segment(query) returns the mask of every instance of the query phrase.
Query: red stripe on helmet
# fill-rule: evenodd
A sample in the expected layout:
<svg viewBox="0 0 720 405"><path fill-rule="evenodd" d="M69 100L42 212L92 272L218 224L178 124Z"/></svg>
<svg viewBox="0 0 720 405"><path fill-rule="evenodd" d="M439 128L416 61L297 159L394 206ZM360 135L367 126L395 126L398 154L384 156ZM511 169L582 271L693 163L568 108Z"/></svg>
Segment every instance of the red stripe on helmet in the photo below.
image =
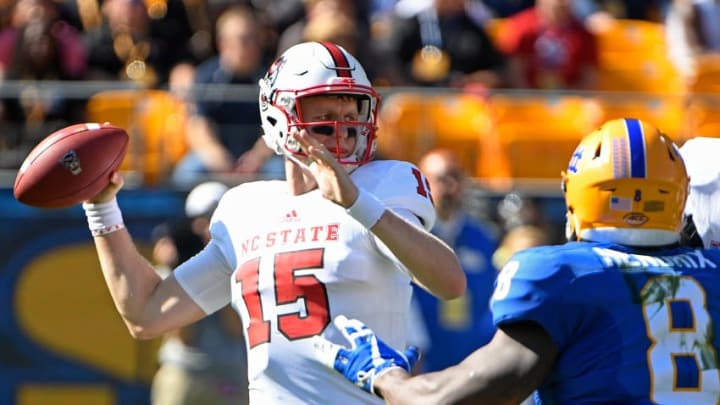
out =
<svg viewBox="0 0 720 405"><path fill-rule="evenodd" d="M321 42L322 45L327 49L331 56L335 65L335 69L339 77L352 77L351 73L351 69L348 61L345 55L342 51L336 44L329 42Z"/></svg>

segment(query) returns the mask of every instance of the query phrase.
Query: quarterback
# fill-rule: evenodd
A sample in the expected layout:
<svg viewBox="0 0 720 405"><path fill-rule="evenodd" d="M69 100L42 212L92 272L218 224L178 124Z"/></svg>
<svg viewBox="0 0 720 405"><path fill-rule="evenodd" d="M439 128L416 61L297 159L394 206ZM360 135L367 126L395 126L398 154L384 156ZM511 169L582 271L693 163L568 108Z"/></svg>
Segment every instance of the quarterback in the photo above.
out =
<svg viewBox="0 0 720 405"><path fill-rule="evenodd" d="M457 364L438 372L411 377L405 371L414 359L383 341L359 320L339 316L334 322L351 342L351 348L318 338L316 344L318 359L367 391L383 397L390 404L448 404L453 403L518 404L534 391L536 404L717 404L720 400L720 381L718 351L720 347L720 250L683 247L678 243L689 182L685 164L675 144L650 124L634 119L611 120L581 141L561 178L567 209L567 244L532 248L515 254L502 269L490 305L498 330L492 340Z"/></svg>
<svg viewBox="0 0 720 405"><path fill-rule="evenodd" d="M286 159L286 180L248 182L230 189L221 200L210 223L212 239L203 251L180 266L163 281L137 252L121 216L115 196L123 184L122 175L114 174L108 187L84 206L104 275L116 306L133 337L151 338L200 319L229 304L237 311L244 325L248 357L249 396L251 404L374 404L382 401L348 384L342 376L314 361L313 337L319 335L330 341L343 342L343 334L332 325L332 319L340 313L364 319L397 347L406 344L412 281L441 298L450 299L463 294L466 281L454 251L427 231L436 219L426 179L414 165L400 161L373 161L379 98L355 57L333 43L309 43L297 44L280 56L260 82L259 106L266 144Z"/></svg>

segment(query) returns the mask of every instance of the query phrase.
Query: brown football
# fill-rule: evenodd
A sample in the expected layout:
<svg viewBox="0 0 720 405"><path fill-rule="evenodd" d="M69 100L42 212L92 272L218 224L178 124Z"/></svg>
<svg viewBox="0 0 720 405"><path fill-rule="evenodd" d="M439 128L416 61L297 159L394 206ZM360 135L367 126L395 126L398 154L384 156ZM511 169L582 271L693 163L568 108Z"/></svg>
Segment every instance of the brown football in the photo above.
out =
<svg viewBox="0 0 720 405"><path fill-rule="evenodd" d="M17 200L27 205L42 208L64 208L78 204L93 197L109 183L110 174L118 169L124 158L129 140L127 132L123 129L108 123L83 123L69 126L52 133L32 149L19 169L14 185L14 195Z"/></svg>

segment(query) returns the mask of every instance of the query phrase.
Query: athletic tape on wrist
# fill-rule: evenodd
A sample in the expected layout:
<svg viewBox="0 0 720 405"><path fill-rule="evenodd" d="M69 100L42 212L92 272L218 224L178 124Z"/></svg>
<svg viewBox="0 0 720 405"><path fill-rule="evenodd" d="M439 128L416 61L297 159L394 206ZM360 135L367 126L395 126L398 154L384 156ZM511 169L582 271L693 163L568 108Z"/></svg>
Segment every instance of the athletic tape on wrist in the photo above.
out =
<svg viewBox="0 0 720 405"><path fill-rule="evenodd" d="M124 224L121 211L115 198L113 200L103 203L83 203L83 208L85 212L90 230L93 236L99 236L108 234L124 228Z"/></svg>
<svg viewBox="0 0 720 405"><path fill-rule="evenodd" d="M351 207L347 208L346 212L365 227L368 229L372 228L379 220L385 211L385 207L383 203L372 194L362 189L358 189L358 197Z"/></svg>

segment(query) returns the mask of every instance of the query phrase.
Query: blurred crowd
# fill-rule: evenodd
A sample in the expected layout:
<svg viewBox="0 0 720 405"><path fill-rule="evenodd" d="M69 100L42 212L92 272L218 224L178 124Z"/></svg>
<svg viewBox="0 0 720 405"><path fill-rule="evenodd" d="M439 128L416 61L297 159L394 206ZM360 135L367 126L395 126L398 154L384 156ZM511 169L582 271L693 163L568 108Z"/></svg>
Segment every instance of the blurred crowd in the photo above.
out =
<svg viewBox="0 0 720 405"><path fill-rule="evenodd" d="M484 94L496 90L544 90L603 91L599 36L624 19L664 24L667 46L662 50L682 81L692 81L704 58L713 58L720 49L720 2L709 0L219 0L0 0L0 169L17 169L29 150L48 134L69 124L124 115L131 140L130 154L161 155L144 161L145 184L169 184L187 191L211 177L229 185L250 177L284 178L283 161L263 144L255 90L259 79L277 56L294 44L306 41L330 41L340 44L359 59L376 88L416 87ZM481 200L464 192L470 167L457 167L460 158L448 151L436 152L434 159L424 161L423 171L434 183L437 200L439 223L434 232L458 250L471 283L468 295L447 304L418 296L428 333L426 370L434 370L456 361L431 341L455 342L458 360L466 355L466 335L493 334L485 307L497 272L512 253L530 246L561 242L563 230L548 218L541 201L512 193L504 196L495 209L464 210ZM178 347L166 346L164 360L173 367L179 353ZM113 82L133 91L133 97L124 97L107 85ZM56 82L89 85L76 94ZM163 389L161 377L155 389ZM476 212L490 216L477 219Z"/></svg>
<svg viewBox="0 0 720 405"><path fill-rule="evenodd" d="M720 5L713 1L693 0L373 0L1 0L0 9L0 89L0 169L16 169L31 147L46 135L69 124L100 118L102 113L88 114L88 103L108 92L108 82L143 90L160 89L181 107L158 111L135 100L126 103L131 122L143 122L147 115L162 116L175 118L172 142L181 146L173 149L171 161L151 176L153 181L169 181L186 189L206 178L208 173L251 176L282 177L282 164L260 141L259 116L253 91L238 94L230 84L253 89L268 65L289 46L304 41L333 41L356 55L377 87L432 87L484 93L491 90L518 89L600 90L598 36L622 19L666 24L668 36L667 51L680 74L691 78L698 65L697 60L720 49ZM55 82L89 85L77 94L70 91ZM144 153L137 146L132 153Z"/></svg>

